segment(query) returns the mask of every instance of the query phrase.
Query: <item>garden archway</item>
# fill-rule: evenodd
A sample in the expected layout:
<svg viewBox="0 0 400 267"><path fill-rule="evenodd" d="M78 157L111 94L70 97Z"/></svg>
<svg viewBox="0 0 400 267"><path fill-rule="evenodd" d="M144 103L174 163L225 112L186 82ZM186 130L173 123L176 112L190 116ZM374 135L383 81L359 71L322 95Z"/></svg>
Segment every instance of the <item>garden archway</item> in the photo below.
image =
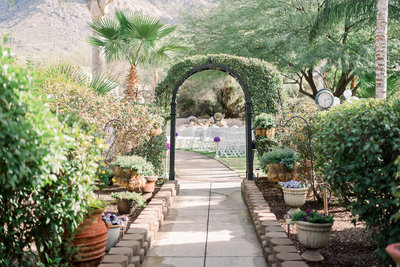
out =
<svg viewBox="0 0 400 267"><path fill-rule="evenodd" d="M197 73L206 70L216 70L225 72L237 80L243 91L245 96L246 118L245 116L246 128L246 177L249 181L253 179L252 133L251 124L252 117L262 112L272 113L276 113L278 100L278 88L280 84L280 77L278 73L271 65L264 61L252 58L247 58L220 54L222 55L207 55L190 57L172 66L164 80L156 88L156 104L164 109L166 116L166 120L171 119L170 144L170 167L169 180L175 180L175 145L177 93L180 87L188 78Z"/></svg>

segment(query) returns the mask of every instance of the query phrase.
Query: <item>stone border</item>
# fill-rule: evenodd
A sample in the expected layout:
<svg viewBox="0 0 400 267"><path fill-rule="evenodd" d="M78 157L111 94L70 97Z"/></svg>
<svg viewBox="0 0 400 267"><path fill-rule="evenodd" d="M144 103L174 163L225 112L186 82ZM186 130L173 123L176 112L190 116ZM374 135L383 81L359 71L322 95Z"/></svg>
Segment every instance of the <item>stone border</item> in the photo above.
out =
<svg viewBox="0 0 400 267"><path fill-rule="evenodd" d="M242 181L241 188L242 195L249 210L250 215L263 251L268 266L273 267L304 267L308 266L302 259L292 241L288 238L284 229L277 220L275 214L270 211L269 206L266 202L263 195L257 187L254 181L244 180Z"/></svg>
<svg viewBox="0 0 400 267"><path fill-rule="evenodd" d="M107 255L104 256L99 267L138 267L143 262L155 236L164 220L170 206L179 192L179 185L177 181L168 181L162 185L161 189L157 193L151 200L136 219L130 223L129 229L123 232L123 238L117 243L115 247L111 248Z"/></svg>

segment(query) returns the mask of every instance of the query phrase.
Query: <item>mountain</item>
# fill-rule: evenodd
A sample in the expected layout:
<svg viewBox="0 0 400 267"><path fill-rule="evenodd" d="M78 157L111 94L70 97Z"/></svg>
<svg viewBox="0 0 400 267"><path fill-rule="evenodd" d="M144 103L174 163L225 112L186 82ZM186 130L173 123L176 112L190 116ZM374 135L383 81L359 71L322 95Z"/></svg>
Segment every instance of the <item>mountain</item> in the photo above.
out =
<svg viewBox="0 0 400 267"><path fill-rule="evenodd" d="M79 63L89 65L90 59L90 47L86 41L91 32L88 23L90 20L90 15L85 0L71 0L62 4L57 0L15 0L11 8L8 0L0 0L0 34L10 34L7 43L18 58L24 59L30 57L36 60L48 60L67 59ZM182 13L190 12L200 6L210 6L210 9L216 2L216 0L116 0L111 4L109 15L113 15L116 8L127 8L139 11L163 19L166 23L179 24Z"/></svg>

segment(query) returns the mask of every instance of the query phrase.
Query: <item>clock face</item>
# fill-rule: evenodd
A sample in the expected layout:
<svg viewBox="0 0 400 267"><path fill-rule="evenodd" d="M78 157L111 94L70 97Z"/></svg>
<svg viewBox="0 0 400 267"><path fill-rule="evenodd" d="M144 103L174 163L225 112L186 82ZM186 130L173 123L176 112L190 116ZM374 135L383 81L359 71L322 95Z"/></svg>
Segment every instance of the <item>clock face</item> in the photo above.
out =
<svg viewBox="0 0 400 267"><path fill-rule="evenodd" d="M334 99L334 98L332 94L328 91L322 91L317 97L317 101L318 105L322 107L323 108L328 108L333 105Z"/></svg>

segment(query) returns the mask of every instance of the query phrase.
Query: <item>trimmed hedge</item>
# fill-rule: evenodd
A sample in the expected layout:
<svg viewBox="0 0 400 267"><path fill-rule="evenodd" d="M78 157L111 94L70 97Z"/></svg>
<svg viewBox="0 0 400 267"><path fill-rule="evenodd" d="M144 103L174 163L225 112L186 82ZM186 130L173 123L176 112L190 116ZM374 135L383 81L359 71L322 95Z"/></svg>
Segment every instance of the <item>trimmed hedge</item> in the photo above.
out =
<svg viewBox="0 0 400 267"><path fill-rule="evenodd" d="M383 249L389 244L400 241L400 225L396 217L399 213L400 207L400 181L398 160L400 156L400 101L388 102L371 99L343 104L319 115L316 122L313 126L313 138L317 161L317 165L324 175L325 180L346 207L350 208L356 220L364 221L369 229L378 232L373 236L377 239L378 245L377 252L388 265L392 261Z"/></svg>
<svg viewBox="0 0 400 267"><path fill-rule="evenodd" d="M277 91L281 83L280 77L277 71L268 63L258 59L219 54L220 55L200 55L187 58L171 67L165 79L156 88L156 103L161 107L165 108L166 114L169 117L170 104L172 99L174 89L176 85L182 77L184 75L193 68L210 62L210 58L212 58L212 63L223 65L231 69L241 76L248 87L252 103L252 111L254 116L263 112L268 113L276 114L277 110L278 96Z"/></svg>

